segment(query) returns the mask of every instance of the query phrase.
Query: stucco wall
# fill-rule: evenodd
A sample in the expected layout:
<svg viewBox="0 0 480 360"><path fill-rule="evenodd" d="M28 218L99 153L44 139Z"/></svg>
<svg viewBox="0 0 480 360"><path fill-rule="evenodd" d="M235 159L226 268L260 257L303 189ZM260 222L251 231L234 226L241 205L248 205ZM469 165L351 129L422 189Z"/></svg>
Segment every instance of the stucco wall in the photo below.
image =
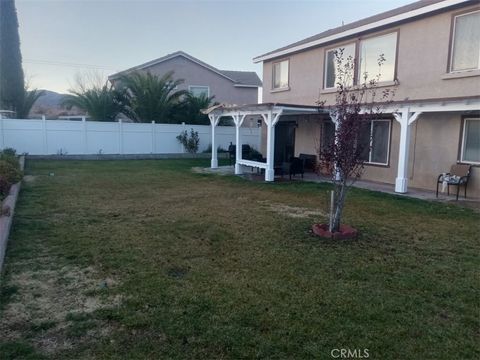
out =
<svg viewBox="0 0 480 360"><path fill-rule="evenodd" d="M393 101L458 98L480 96L480 70L466 72L460 77L453 77L447 73L452 21L454 15L478 9L478 5L449 11L386 29L332 43L263 63L263 102L273 102L314 105L320 100L326 101L327 105L334 103L335 93L323 91L323 83L325 50L344 45L377 34L387 33L391 31L399 31L396 68L398 84ZM424 113L412 126L409 163L409 186L434 190L437 175L449 170L452 164L457 163L462 113ZM385 167L367 165L363 175L364 179L394 184L397 173L400 127L396 121L392 121L392 130L389 161L389 165ZM284 59L289 59L289 90L280 91L272 91L272 63ZM296 154L302 152L313 153L316 148L311 140L311 132L319 133L319 130L312 129L312 124L300 122L296 132ZM467 193L480 198L480 167L473 167L472 175Z"/></svg>
<svg viewBox="0 0 480 360"><path fill-rule="evenodd" d="M457 163L459 148L461 141L461 131L462 117L461 113L429 113L421 115L417 121L412 125L409 162L409 186L422 189L435 190L437 177L440 173L448 172L453 164ZM392 120L392 127L389 162L389 166L380 166L366 165L361 179L394 184L397 174L400 128L398 122ZM319 137L320 129L320 122L310 122L300 121L296 130L295 149L295 154L304 153L315 154L318 147L316 141ZM472 173L468 187L467 196L480 197L480 167L472 167Z"/></svg>
<svg viewBox="0 0 480 360"><path fill-rule="evenodd" d="M389 29L374 33L368 33L368 37L378 34L382 34L391 30L399 30L397 61L397 79L399 83L394 100L401 101L407 98L410 100L459 97L480 95L480 71L474 71L463 74L469 77L450 78L446 75L447 70L452 18L459 10L455 10L393 27ZM323 75L325 50L363 38L359 36L323 47L315 48L274 60L264 62L263 67L263 102L282 102L309 105L313 105L320 99L332 104L335 94L323 92ZM272 91L272 64L276 61L289 58L290 64L289 84L290 90L278 92ZM472 5L460 11L462 12L475 9Z"/></svg>
<svg viewBox="0 0 480 360"><path fill-rule="evenodd" d="M234 87L234 83L228 79L204 67L181 56L179 56L152 66L144 70L139 70L144 72L148 71L153 74L161 76L168 72L174 70L174 79L184 79L185 82L178 86L179 90L188 90L189 85L204 86L210 86L210 96L215 95L214 101L222 103L228 103L240 105L243 104L253 104L258 102L258 88Z"/></svg>

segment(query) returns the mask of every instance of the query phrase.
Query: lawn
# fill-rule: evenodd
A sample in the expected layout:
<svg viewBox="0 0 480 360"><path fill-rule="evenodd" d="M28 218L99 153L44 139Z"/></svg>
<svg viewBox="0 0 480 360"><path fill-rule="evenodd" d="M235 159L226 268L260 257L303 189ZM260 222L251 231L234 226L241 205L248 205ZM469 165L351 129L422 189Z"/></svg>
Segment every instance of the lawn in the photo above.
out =
<svg viewBox="0 0 480 360"><path fill-rule="evenodd" d="M30 161L27 165L27 180L22 189L1 283L0 314L0 358L223 359L332 359L332 349L368 350L369 359L479 359L479 214L469 209L354 189L349 196L344 221L362 231L356 241L327 241L313 237L308 229L314 221L324 221L328 185L301 182L268 184L233 177L191 173L191 166L207 166L206 160L151 160L147 161Z"/></svg>

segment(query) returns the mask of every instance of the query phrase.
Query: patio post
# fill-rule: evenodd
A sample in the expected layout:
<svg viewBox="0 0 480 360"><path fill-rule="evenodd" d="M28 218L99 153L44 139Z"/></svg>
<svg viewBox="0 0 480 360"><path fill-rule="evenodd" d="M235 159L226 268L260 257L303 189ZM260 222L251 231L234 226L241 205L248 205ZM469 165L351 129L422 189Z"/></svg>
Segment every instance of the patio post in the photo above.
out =
<svg viewBox="0 0 480 360"><path fill-rule="evenodd" d="M240 135L241 127L242 125L246 115L242 115L236 114L238 115L233 115L233 119L235 124L236 132L236 143L235 170L235 174L238 175L243 174L242 167L237 161L242 159L242 150L241 133Z"/></svg>
<svg viewBox="0 0 480 360"><path fill-rule="evenodd" d="M281 114L281 111L275 114L271 110L265 114L261 114L267 126L267 165L265 173L265 181L270 181L268 182L274 181L274 157L275 135L275 126L279 119Z"/></svg>
<svg viewBox="0 0 480 360"><path fill-rule="evenodd" d="M216 116L213 114L208 114L209 117L212 129L211 150L211 168L214 169L218 168L217 145L216 147L215 136L215 129L218 124L220 117L221 116Z"/></svg>
<svg viewBox="0 0 480 360"><path fill-rule="evenodd" d="M406 193L408 190L408 177L409 155L410 139L411 129L410 125L415 121L416 121L421 112L411 113L408 108L403 111L399 113L394 113L394 118L399 122L401 130L400 131L400 136L399 155L397 175L395 185L395 192L400 193Z"/></svg>

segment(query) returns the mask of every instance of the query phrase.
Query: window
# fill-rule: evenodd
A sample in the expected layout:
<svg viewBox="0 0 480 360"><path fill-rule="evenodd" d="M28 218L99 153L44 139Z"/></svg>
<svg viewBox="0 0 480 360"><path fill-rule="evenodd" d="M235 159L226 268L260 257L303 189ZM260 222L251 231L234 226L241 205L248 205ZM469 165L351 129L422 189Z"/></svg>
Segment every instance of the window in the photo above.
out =
<svg viewBox="0 0 480 360"><path fill-rule="evenodd" d="M393 81L395 75L397 32L388 34L367 39L360 41L359 52L359 60L358 83L362 83L366 80L374 79L379 75L378 82L389 81ZM379 67L379 60L382 56L384 59L383 63Z"/></svg>
<svg viewBox="0 0 480 360"><path fill-rule="evenodd" d="M480 47L480 11L456 16L454 19L454 30L452 48L451 64L450 71L462 71L479 69Z"/></svg>
<svg viewBox="0 0 480 360"><path fill-rule="evenodd" d="M480 118L469 118L464 120L463 135L462 143L461 160L462 162L473 163L480 163Z"/></svg>
<svg viewBox="0 0 480 360"><path fill-rule="evenodd" d="M273 64L273 89L284 89L288 88L289 84L289 60L283 60L285 61L278 62Z"/></svg>
<svg viewBox="0 0 480 360"><path fill-rule="evenodd" d="M369 163L373 164L388 165L390 141L390 133L391 121L386 119L381 119L379 120L372 120L369 125L365 127L365 131L360 136L359 141L364 151L364 155L363 160Z"/></svg>
<svg viewBox="0 0 480 360"><path fill-rule="evenodd" d="M195 97L199 97L203 95L208 96L206 97L210 96L209 93L209 87L207 86L189 86L189 90Z"/></svg>
<svg viewBox="0 0 480 360"><path fill-rule="evenodd" d="M325 55L325 81L324 88L327 89L337 87L338 82L341 81L343 85L348 86L353 85L353 63L355 56L355 44L349 44L342 47L328 50ZM351 67L346 68L346 64L351 64ZM341 54L342 50L344 54ZM339 57L336 56L337 53Z"/></svg>

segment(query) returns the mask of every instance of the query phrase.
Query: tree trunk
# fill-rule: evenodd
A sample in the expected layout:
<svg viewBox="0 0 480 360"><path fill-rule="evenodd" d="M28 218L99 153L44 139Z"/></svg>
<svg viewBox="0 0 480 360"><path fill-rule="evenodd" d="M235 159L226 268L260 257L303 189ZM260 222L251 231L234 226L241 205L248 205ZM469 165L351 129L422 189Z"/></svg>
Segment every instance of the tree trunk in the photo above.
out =
<svg viewBox="0 0 480 360"><path fill-rule="evenodd" d="M331 228L328 230L331 232L338 232L340 227L341 219L343 211L345 199L346 191L346 185L343 180L335 185L335 197L334 206L333 219L331 223Z"/></svg>

